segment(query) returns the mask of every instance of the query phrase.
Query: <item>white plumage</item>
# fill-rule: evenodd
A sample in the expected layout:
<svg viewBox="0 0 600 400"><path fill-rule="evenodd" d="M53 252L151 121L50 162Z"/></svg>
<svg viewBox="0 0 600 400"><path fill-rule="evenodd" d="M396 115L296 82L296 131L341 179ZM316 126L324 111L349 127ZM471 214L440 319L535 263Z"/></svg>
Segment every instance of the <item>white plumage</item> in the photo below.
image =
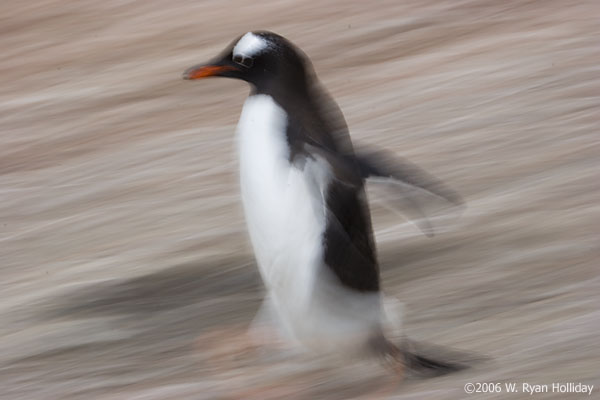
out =
<svg viewBox="0 0 600 400"><path fill-rule="evenodd" d="M343 288L323 263L324 242L323 237L326 224L326 210L324 192L331 177L328 164L317 156L315 159L307 158L302 170L289 163L289 149L285 132L287 123L286 113L267 95L249 96L244 106L238 126L238 140L240 163L241 193L249 232L261 275L268 292L268 298L287 334L307 347L321 351L339 351L340 346L355 346L357 342L364 342L380 324L380 294L359 294Z"/></svg>

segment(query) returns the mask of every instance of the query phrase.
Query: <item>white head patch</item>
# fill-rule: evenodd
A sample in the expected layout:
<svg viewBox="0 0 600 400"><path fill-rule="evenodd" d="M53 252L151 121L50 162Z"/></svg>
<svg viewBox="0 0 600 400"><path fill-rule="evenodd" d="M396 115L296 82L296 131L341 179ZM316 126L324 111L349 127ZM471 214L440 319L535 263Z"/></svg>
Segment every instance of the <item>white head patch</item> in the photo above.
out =
<svg viewBox="0 0 600 400"><path fill-rule="evenodd" d="M251 32L247 32L237 43L233 49L233 56L239 55L247 57L253 57L268 46L268 42L264 39L256 35Z"/></svg>

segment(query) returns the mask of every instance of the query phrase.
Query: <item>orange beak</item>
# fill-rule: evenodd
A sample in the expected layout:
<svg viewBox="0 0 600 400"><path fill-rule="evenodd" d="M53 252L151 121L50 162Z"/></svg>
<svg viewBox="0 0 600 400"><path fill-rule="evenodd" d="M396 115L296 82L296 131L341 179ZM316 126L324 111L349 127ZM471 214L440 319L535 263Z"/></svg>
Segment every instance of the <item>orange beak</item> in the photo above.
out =
<svg viewBox="0 0 600 400"><path fill-rule="evenodd" d="M236 68L232 66L226 65L222 66L210 65L204 65L200 66L194 66L186 70L183 75L183 79L189 80L202 79L208 77L221 75L223 72L236 70Z"/></svg>

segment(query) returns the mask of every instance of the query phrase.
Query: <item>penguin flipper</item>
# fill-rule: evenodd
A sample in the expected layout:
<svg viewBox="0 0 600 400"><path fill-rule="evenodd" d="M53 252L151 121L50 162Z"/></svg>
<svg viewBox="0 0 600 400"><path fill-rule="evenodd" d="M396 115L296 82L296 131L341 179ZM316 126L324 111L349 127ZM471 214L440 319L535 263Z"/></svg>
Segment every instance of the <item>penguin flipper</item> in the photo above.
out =
<svg viewBox="0 0 600 400"><path fill-rule="evenodd" d="M464 206L464 201L458 193L448 187L440 180L414 164L388 151L363 148L355 149L355 157L362 175L364 179L380 178L384 179L388 179L424 190L456 206Z"/></svg>
<svg viewBox="0 0 600 400"><path fill-rule="evenodd" d="M409 221L413 223L427 236L433 236L433 228L427 216L433 213L428 209L438 204L449 205L460 208L464 208L464 201L458 193L446 186L443 182L412 163L386 151L360 147L355 150L355 160L361 175L368 182L368 187L379 191L384 190L378 197L386 199L383 205L406 216Z"/></svg>

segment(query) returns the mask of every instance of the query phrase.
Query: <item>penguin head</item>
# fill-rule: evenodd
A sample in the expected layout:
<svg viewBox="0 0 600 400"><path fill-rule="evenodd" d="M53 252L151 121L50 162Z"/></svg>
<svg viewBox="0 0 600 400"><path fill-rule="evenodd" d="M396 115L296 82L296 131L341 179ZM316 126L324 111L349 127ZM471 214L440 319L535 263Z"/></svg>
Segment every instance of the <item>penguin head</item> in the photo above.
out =
<svg viewBox="0 0 600 400"><path fill-rule="evenodd" d="M266 31L256 31L246 33L235 40L219 55L211 61L188 68L183 74L183 78L189 80L203 79L209 77L228 77L243 80L249 83L259 91L267 91L275 87L300 85L304 82L307 76L312 70L310 62L302 51L282 36Z"/></svg>

